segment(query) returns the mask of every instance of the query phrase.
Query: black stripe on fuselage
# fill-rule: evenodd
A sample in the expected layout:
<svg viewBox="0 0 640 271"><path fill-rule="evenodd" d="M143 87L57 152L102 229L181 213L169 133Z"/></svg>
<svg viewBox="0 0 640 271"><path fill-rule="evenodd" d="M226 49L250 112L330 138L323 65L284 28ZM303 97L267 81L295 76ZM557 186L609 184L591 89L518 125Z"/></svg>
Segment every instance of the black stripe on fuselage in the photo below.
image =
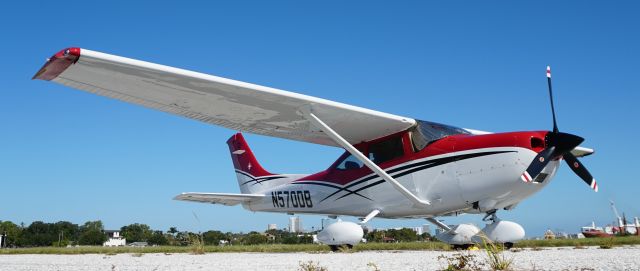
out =
<svg viewBox="0 0 640 271"><path fill-rule="evenodd" d="M446 157L423 161L395 168L387 171L393 178L398 178L414 172L437 166L438 166L453 162L463 160L479 157L497 154L515 152L517 151L493 151L489 152L485 152L465 154ZM334 200L338 200L366 189L376 186L385 182L385 180L383 179L367 185L352 191L348 189L357 185L380 177L376 174L364 178L341 188L329 195L320 201L321 202L342 191L347 191L348 193L337 198ZM394 173L401 171L400 173L394 174Z"/></svg>
<svg viewBox="0 0 640 271"><path fill-rule="evenodd" d="M258 184L263 182L277 179L286 178L285 176L269 176L256 178L253 176L249 174L239 170L235 170L235 172L243 175L251 179L251 180L245 182L240 185L243 185L254 182L252 185Z"/></svg>
<svg viewBox="0 0 640 271"><path fill-rule="evenodd" d="M335 188L341 190L339 191L345 190L351 193L367 199L371 200L371 199L356 192L354 192L348 189L342 188L336 185L331 184L324 182L303 181L299 182L291 183L293 184L308 184L324 186ZM324 200L323 198L322 202Z"/></svg>

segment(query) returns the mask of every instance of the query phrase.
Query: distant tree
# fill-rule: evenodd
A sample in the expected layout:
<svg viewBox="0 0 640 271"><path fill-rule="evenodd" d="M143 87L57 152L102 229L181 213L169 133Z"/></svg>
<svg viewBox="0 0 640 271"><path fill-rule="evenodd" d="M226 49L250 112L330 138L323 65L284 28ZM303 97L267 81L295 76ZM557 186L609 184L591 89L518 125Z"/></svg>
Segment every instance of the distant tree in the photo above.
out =
<svg viewBox="0 0 640 271"><path fill-rule="evenodd" d="M391 237L400 242L409 242L416 241L418 240L418 236L414 230L407 228L397 229L390 229L386 231L387 233L387 237Z"/></svg>
<svg viewBox="0 0 640 271"><path fill-rule="evenodd" d="M186 246L190 244L191 242L191 237L192 233L185 231L181 232L178 232L175 236L173 245Z"/></svg>
<svg viewBox="0 0 640 271"><path fill-rule="evenodd" d="M297 244L299 243L299 239L294 235L285 235L287 236L283 236L281 240L281 243L286 244Z"/></svg>
<svg viewBox="0 0 640 271"><path fill-rule="evenodd" d="M121 235L127 239L127 242L146 242L151 238L152 232L149 226L145 224L134 223L127 226L121 227Z"/></svg>
<svg viewBox="0 0 640 271"><path fill-rule="evenodd" d="M176 236L174 235L178 232L177 227L170 227L168 231L168 233L171 233L169 234Z"/></svg>
<svg viewBox="0 0 640 271"><path fill-rule="evenodd" d="M10 221L1 221L0 224L0 234L6 234L6 240L4 245L7 247L14 247L19 246L21 245L19 241L20 241L22 233L22 228Z"/></svg>
<svg viewBox="0 0 640 271"><path fill-rule="evenodd" d="M220 242L220 240L227 240L227 236L223 233L219 231L212 230L205 232L202 234L205 245L218 245Z"/></svg>
<svg viewBox="0 0 640 271"><path fill-rule="evenodd" d="M304 244L312 244L313 242L313 236L309 234L302 235L304 236L299 237L299 243Z"/></svg>
<svg viewBox="0 0 640 271"><path fill-rule="evenodd" d="M266 236L262 234L255 232L250 232L250 233L246 235L243 239L243 244L248 245L254 245L267 243L268 240Z"/></svg>
<svg viewBox="0 0 640 271"><path fill-rule="evenodd" d="M87 221L84 225L79 228L79 236L78 241L80 245L101 245L108 239L105 233L104 234L104 229L102 221L98 220L96 221Z"/></svg>
<svg viewBox="0 0 640 271"><path fill-rule="evenodd" d="M54 244L54 246L65 246L73 240L78 240L80 232L78 225L67 221L59 221L54 224L54 230L58 235L58 240Z"/></svg>
<svg viewBox="0 0 640 271"><path fill-rule="evenodd" d="M24 246L49 246L58 240L58 236L55 232L54 224L50 223L45 223L41 221L35 221L22 231L22 237L21 241Z"/></svg>
<svg viewBox="0 0 640 271"><path fill-rule="evenodd" d="M154 231L148 241L150 245L168 245L169 243L169 241L162 231Z"/></svg>

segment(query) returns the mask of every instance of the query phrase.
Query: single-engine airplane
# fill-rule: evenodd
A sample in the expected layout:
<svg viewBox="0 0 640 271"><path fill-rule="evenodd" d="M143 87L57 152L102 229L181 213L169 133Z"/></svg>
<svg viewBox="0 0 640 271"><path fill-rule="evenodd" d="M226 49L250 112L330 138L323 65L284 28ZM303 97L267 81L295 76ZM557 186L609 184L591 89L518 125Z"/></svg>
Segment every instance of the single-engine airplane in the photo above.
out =
<svg viewBox="0 0 640 271"><path fill-rule="evenodd" d="M547 67L548 89L553 119L553 129L549 131L531 131L492 133L462 128L385 113L305 95L79 48L67 48L53 55L33 78L52 81L85 91L239 131L343 148L346 152L325 170L314 174L278 174L267 171L258 162L241 133L235 134L227 141L241 193L182 193L174 198L179 200L228 205L240 205L252 211L327 215L334 218L338 216L353 216L362 218L360 224L338 220L319 233L318 240L336 249L342 245L352 246L361 240L363 233L361 225L375 217L390 218L424 218L445 230L436 237L452 245L462 246L471 243L482 234L485 238L510 245L524 237L524 229L515 222L503 221L496 217L496 210L511 210L520 202L548 185L563 160L585 182L597 192L598 188L595 180L577 158L591 154L594 150L578 146L584 138L559 131L556 121L552 95L550 67ZM463 213L484 214L488 224L482 231L470 223L450 227L436 218Z"/></svg>

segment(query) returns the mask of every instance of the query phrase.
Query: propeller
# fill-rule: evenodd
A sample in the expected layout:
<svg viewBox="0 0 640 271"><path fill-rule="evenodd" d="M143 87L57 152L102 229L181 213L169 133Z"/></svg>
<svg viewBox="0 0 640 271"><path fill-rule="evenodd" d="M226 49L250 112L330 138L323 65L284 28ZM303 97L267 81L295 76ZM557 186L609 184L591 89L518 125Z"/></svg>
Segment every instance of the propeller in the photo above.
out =
<svg viewBox="0 0 640 271"><path fill-rule="evenodd" d="M547 76L548 88L553 119L553 131L548 132L545 137L545 149L538 153L521 177L524 182L533 182L536 178L550 161L558 157L562 157L572 170L576 174L596 192L599 190L596 181L583 165L571 152L577 146L585 140L581 137L566 133L559 132L557 124L553 99L551 79L551 71L548 65L546 72Z"/></svg>

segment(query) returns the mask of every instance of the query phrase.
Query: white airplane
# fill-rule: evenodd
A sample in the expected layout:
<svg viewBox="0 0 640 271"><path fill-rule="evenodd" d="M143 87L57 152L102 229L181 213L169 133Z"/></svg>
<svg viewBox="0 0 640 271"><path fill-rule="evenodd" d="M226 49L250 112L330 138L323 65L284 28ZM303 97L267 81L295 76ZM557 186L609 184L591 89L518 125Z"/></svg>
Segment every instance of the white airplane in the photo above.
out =
<svg viewBox="0 0 640 271"><path fill-rule="evenodd" d="M524 237L524 229L515 222L503 221L496 217L496 210L511 210L520 202L548 185L564 159L575 173L597 192L598 187L595 180L576 158L592 154L592 149L578 147L584 138L558 131L554 111L549 67L547 73L554 127L552 131L536 131L489 133L394 115L300 94L79 48L67 48L53 55L33 78L52 81L77 89L240 131L344 148L346 152L324 171L309 175L272 173L264 169L258 162L240 132L227 140L241 193L182 193L174 198L179 200L228 205L241 205L251 211L328 215L333 218L340 216L359 216L363 225L374 217L391 218L423 218L445 230L436 238L453 245L462 246L474 242L481 234L490 240L510 245ZM352 246L361 240L364 231L359 224L339 220L319 233L319 240L335 249L341 245ZM449 227L436 218L462 214L484 214L488 224L482 231L470 223Z"/></svg>

